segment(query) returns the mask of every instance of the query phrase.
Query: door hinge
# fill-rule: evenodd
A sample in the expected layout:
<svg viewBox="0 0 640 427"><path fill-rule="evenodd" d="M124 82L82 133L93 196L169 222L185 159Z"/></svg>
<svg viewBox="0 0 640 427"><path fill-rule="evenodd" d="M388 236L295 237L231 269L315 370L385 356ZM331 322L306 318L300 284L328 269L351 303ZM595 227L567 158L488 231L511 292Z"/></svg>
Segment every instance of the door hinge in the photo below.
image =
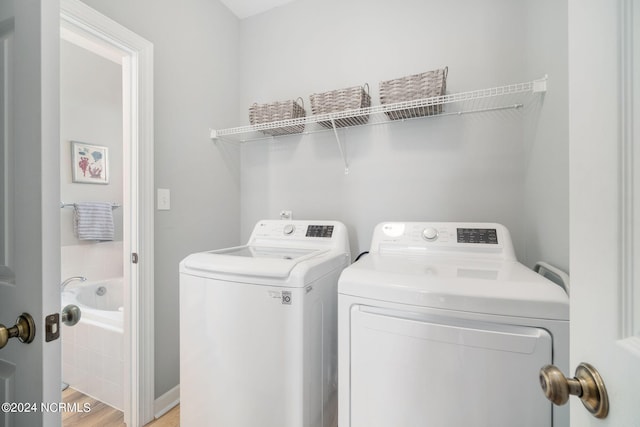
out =
<svg viewBox="0 0 640 427"><path fill-rule="evenodd" d="M137 264L139 259L139 257L137 253L133 252L131 258L131 260L133 264Z"/></svg>

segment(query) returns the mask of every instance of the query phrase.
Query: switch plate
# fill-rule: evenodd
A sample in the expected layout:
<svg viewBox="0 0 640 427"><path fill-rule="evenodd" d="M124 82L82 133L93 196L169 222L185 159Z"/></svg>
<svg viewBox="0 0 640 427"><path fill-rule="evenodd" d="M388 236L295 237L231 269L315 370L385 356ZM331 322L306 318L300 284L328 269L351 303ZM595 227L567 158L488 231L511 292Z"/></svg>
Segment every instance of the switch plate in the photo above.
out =
<svg viewBox="0 0 640 427"><path fill-rule="evenodd" d="M168 189L164 189L158 188L157 191L157 209L160 210L170 210L170 190Z"/></svg>

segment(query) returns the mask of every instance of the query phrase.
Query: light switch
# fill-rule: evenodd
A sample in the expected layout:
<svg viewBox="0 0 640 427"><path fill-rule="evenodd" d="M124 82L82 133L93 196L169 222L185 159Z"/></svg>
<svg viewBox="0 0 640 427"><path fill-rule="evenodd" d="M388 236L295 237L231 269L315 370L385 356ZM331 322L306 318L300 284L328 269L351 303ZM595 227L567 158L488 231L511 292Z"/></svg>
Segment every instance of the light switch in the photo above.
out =
<svg viewBox="0 0 640 427"><path fill-rule="evenodd" d="M170 210L170 190L168 189L164 189L158 188L157 191L157 209L160 210Z"/></svg>

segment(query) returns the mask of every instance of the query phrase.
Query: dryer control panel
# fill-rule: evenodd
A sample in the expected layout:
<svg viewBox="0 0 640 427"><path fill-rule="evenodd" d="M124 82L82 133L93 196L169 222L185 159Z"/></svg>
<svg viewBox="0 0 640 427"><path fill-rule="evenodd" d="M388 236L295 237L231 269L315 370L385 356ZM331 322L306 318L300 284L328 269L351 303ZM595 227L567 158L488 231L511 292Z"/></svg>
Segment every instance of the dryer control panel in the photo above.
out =
<svg viewBox="0 0 640 427"><path fill-rule="evenodd" d="M459 223L429 222L385 222L378 225L374 231L370 252L389 253L395 252L420 254L421 253L439 253L449 255L463 255L489 257L493 257L504 260L516 260L509 232L503 225L495 223Z"/></svg>

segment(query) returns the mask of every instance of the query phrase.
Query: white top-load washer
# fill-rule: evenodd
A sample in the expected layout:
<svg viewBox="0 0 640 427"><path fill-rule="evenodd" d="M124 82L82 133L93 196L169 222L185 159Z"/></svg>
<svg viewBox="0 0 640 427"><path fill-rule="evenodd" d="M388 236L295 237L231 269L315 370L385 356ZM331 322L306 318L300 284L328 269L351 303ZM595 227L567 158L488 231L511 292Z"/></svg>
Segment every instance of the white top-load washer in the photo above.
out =
<svg viewBox="0 0 640 427"><path fill-rule="evenodd" d="M497 223L462 223L390 222L379 224L375 229L369 254L343 271L339 283L339 427L463 427L549 427L568 426L568 407L555 407L544 397L539 384L539 371L542 366L552 363L568 371L569 323L569 301L565 290L517 262L508 230Z"/></svg>
<svg viewBox="0 0 640 427"><path fill-rule="evenodd" d="M347 230L343 224L335 221L300 221L264 220L258 222L247 244L243 246L192 254L180 263L180 370L181 424L186 426L263 427L335 427L337 420L337 284L340 273L351 262Z"/></svg>

